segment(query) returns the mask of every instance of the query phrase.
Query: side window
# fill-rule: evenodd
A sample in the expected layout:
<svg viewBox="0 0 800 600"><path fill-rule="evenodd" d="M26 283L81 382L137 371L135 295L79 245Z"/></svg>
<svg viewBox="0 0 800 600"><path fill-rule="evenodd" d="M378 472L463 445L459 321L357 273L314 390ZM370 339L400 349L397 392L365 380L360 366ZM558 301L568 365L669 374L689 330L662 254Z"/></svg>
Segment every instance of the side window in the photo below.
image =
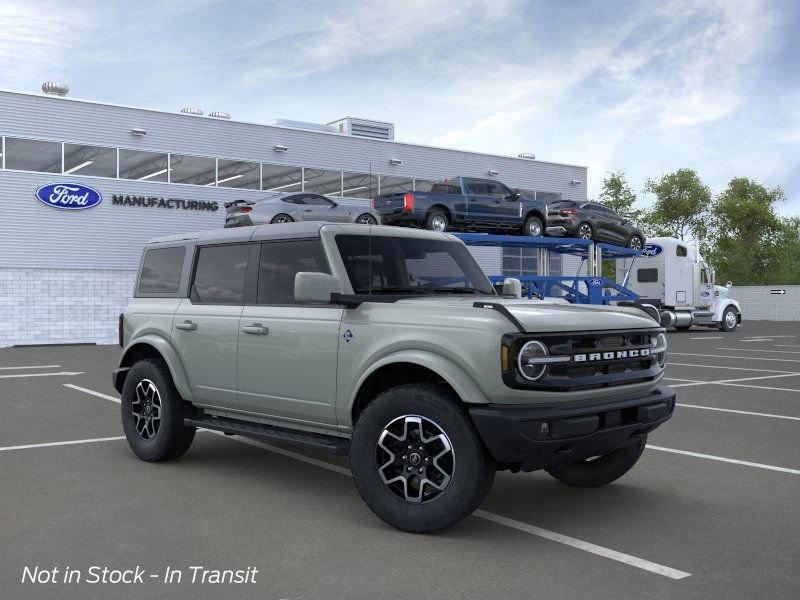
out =
<svg viewBox="0 0 800 600"><path fill-rule="evenodd" d="M293 196L289 196L282 198L282 202L293 204L305 204L305 195L295 195Z"/></svg>
<svg viewBox="0 0 800 600"><path fill-rule="evenodd" d="M333 203L328 199L323 196L310 194L304 198L304 203L308 205L323 206L327 206Z"/></svg>
<svg viewBox="0 0 800 600"><path fill-rule="evenodd" d="M484 182L477 180L467 180L466 182L469 193L479 195L485 195L489 193L488 186Z"/></svg>
<svg viewBox="0 0 800 600"><path fill-rule="evenodd" d="M244 297L245 277L250 249L250 244L236 244L234 245L200 247L198 256L192 291L193 300L205 304L242 304Z"/></svg>
<svg viewBox="0 0 800 600"><path fill-rule="evenodd" d="M687 249L685 246L679 245L676 248L676 256L681 257L686 257L687 255Z"/></svg>
<svg viewBox="0 0 800 600"><path fill-rule="evenodd" d="M510 194L510 190L502 184L498 182L487 182L486 185L488 189L488 193L492 195L505 197L506 195Z"/></svg>
<svg viewBox="0 0 800 600"><path fill-rule="evenodd" d="M658 268L642 268L637 270L637 282L642 283L653 283L658 281Z"/></svg>
<svg viewBox="0 0 800 600"><path fill-rule="evenodd" d="M704 268L702 269L701 270L701 283L704 284L708 284L709 282L708 274L706 269Z"/></svg>
<svg viewBox="0 0 800 600"><path fill-rule="evenodd" d="M262 244L260 263L259 267L257 304L294 304L294 284L296 272L317 272L330 273L322 245L319 239L272 242Z"/></svg>
<svg viewBox="0 0 800 600"><path fill-rule="evenodd" d="M143 261L137 289L139 294L145 296L149 294L175 294L179 291L180 279L186 252L184 246L167 248L157 248L147 250Z"/></svg>
<svg viewBox="0 0 800 600"><path fill-rule="evenodd" d="M460 187L457 182L453 181L443 181L437 183L432 186L431 191L432 193L443 194L448 194L459 195L462 193Z"/></svg>

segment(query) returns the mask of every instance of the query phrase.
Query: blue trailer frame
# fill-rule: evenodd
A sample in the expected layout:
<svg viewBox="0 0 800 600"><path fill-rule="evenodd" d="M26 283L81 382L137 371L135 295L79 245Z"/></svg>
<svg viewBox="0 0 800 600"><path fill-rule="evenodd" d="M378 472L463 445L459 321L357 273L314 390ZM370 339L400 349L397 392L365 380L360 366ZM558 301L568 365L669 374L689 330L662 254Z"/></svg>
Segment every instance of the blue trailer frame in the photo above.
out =
<svg viewBox="0 0 800 600"><path fill-rule="evenodd" d="M527 291L528 298L532 298L534 294L540 297L559 297L576 304L608 304L621 301L634 302L639 300L639 295L624 286L599 275L576 276L556 275L530 275L518 277ZM640 251L599 242L573 238L537 237L476 234L478 233L460 233L453 234L469 246L488 246L538 249L588 258L594 248L599 247L603 258L630 258L642 255ZM501 283L506 277L502 275L490 275L489 279L494 283Z"/></svg>

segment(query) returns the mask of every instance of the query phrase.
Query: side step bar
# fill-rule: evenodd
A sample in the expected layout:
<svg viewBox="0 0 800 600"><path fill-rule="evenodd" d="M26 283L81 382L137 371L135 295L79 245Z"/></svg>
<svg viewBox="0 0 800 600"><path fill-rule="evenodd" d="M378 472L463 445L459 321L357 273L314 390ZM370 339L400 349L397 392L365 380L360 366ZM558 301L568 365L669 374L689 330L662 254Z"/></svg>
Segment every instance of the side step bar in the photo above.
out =
<svg viewBox="0 0 800 600"><path fill-rule="evenodd" d="M197 416L184 418L184 425L219 431L229 435L236 435L264 441L289 443L290 444L323 450L338 455L349 455L350 440L346 438L310 432L302 432L260 423L207 415L199 415Z"/></svg>

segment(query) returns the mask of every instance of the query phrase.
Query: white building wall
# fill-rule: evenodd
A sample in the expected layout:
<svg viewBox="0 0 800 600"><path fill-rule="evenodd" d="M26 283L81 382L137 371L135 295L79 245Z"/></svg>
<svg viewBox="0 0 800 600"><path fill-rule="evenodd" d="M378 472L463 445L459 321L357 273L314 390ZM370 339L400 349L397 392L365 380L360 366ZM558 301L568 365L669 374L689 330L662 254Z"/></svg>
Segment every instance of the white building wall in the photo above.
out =
<svg viewBox="0 0 800 600"><path fill-rule="evenodd" d="M775 285L773 286L733 286L730 290L729 297L738 301L741 306L743 322L754 320L800 321L800 285ZM785 290L785 294L771 292Z"/></svg>

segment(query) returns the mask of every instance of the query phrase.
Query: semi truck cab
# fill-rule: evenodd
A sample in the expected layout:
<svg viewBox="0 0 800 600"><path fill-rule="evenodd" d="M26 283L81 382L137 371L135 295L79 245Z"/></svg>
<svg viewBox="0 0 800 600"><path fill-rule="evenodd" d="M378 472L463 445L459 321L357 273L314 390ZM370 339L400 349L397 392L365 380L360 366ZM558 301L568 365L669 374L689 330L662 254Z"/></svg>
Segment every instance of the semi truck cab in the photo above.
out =
<svg viewBox="0 0 800 600"><path fill-rule="evenodd" d="M695 248L676 238L661 237L649 239L640 257L617 260L616 277L618 282L625 285L639 295L642 303L650 304L659 309L662 325L686 331L693 325L717 327L724 331L731 331L741 324L741 307L737 301L729 297L731 283L725 286L716 285L714 270L703 258Z"/></svg>

